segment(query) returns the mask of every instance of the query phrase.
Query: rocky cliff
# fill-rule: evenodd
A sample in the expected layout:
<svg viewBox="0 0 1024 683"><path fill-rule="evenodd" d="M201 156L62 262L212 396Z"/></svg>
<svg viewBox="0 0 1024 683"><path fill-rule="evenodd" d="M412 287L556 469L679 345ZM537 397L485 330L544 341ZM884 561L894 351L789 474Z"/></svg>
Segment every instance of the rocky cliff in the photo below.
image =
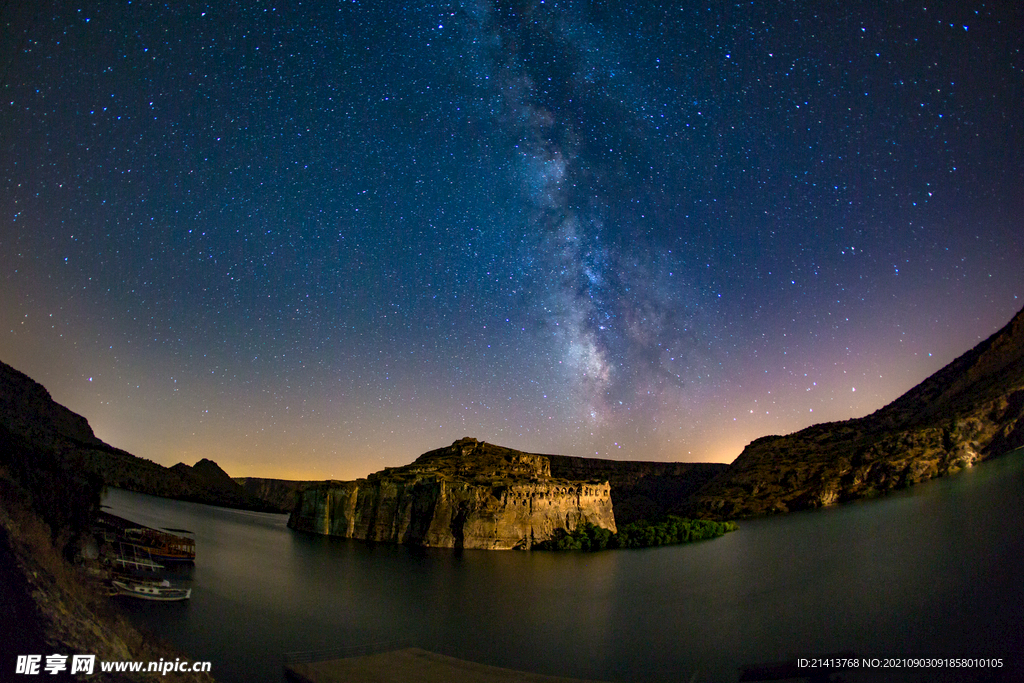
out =
<svg viewBox="0 0 1024 683"><path fill-rule="evenodd" d="M700 490L690 506L691 513L705 516L738 517L816 507L871 495L952 473L981 461L1024 446L1024 310L1016 315L1005 327L884 408L864 418L813 426L788 436L768 436L750 443L728 469Z"/></svg>
<svg viewBox="0 0 1024 683"><path fill-rule="evenodd" d="M78 555L84 539L88 537L98 512L103 481L83 463L87 455L113 449L96 438L85 419L53 401L46 389L21 373L0 362L0 615L0 670L9 672L0 676L11 681L17 656L35 653L92 653L102 660L168 661L185 657L133 628L125 617L111 610L110 600L80 568L68 560ZM97 671L95 681L152 681L151 674L103 674ZM213 681L208 674L172 675L178 681ZM73 680L70 676L60 674L46 677L55 680Z"/></svg>
<svg viewBox="0 0 1024 683"><path fill-rule="evenodd" d="M528 549L535 543L552 538L556 530L572 531L583 521L616 531L608 481L572 480L552 476L548 456L524 453L467 438L423 455L410 465L385 470L356 481L320 483L302 490L288 524L295 529L350 538L439 547L494 549Z"/></svg>

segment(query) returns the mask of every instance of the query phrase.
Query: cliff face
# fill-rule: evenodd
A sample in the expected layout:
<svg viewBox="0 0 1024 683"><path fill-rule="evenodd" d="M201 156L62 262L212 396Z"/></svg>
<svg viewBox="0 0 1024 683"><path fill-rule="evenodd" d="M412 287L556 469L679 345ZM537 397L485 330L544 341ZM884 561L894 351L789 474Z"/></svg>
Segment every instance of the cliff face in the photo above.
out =
<svg viewBox="0 0 1024 683"><path fill-rule="evenodd" d="M302 490L288 525L296 529L365 540L403 543L436 547L495 549L529 548L535 543L552 538L556 530L572 531L583 521L616 531L608 481L575 481L553 477L547 456L518 452L467 438L423 455L408 466L388 469L355 482L326 482Z"/></svg>
<svg viewBox="0 0 1024 683"><path fill-rule="evenodd" d="M103 482L84 465L84 455L108 447L96 438L85 419L53 401L46 389L21 373L0 362L0 601L3 616L0 620L0 660L8 676L14 671L16 655L52 652L89 652L104 660L169 661L182 656L134 629L125 618L111 611L108 597L101 594L80 568L66 560L79 552L100 508L100 495ZM116 680L151 680L150 674L125 673L116 675ZM209 674L188 675L190 681L211 681ZM114 675L98 674L95 680L114 680ZM47 678L71 681L71 676L59 675ZM172 673L176 681L186 680L186 676Z"/></svg>
<svg viewBox="0 0 1024 683"><path fill-rule="evenodd" d="M750 443L728 469L698 492L690 508L693 514L721 517L746 516L816 507L871 495L951 473L1024 445L1024 314L1022 310L1008 325L889 405L864 418L813 426L788 436L768 436Z"/></svg>

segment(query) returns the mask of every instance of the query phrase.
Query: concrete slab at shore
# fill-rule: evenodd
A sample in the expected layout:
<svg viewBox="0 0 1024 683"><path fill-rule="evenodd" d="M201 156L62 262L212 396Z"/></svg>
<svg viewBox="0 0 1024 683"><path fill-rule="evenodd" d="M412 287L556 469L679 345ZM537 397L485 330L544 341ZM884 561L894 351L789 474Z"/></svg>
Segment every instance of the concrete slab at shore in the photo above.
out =
<svg viewBox="0 0 1024 683"><path fill-rule="evenodd" d="M288 678L299 683L511 683L515 682L540 683L601 683L596 681L550 676L497 667L466 661L416 648L407 648L393 651L313 663L298 663L287 665L285 669Z"/></svg>

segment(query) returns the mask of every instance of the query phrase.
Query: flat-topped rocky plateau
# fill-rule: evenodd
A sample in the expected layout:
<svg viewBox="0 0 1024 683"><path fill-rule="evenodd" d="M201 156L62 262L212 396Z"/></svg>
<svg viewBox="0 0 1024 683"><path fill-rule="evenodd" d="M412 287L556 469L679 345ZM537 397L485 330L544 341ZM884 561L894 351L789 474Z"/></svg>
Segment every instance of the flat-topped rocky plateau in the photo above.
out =
<svg viewBox="0 0 1024 683"><path fill-rule="evenodd" d="M429 451L408 465L384 470L355 481L318 483L300 491L289 524L293 529L357 539L438 547L489 549L526 549L587 523L615 532L618 525L642 518L656 519L674 511L705 483L727 467L723 464L621 461L528 453L465 437L447 447Z"/></svg>
<svg viewBox="0 0 1024 683"><path fill-rule="evenodd" d="M288 524L294 529L358 539L439 547L490 549L527 549L536 543L552 538L557 530L572 531L582 522L616 530L609 481L566 479L552 476L549 458L464 438L447 447L427 452L407 466L385 469L364 479L346 482L327 482L303 489Z"/></svg>

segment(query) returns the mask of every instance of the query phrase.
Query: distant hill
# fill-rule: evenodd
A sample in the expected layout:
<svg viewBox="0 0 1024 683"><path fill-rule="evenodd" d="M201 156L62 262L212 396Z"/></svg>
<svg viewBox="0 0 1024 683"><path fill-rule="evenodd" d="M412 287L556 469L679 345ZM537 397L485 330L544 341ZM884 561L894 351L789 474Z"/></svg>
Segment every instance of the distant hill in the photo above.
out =
<svg viewBox="0 0 1024 683"><path fill-rule="evenodd" d="M232 479L243 488L247 493L260 499L271 505L281 512L291 512L295 506L297 493L306 487L321 482L315 481L302 481L247 477L236 477Z"/></svg>
<svg viewBox="0 0 1024 683"><path fill-rule="evenodd" d="M1024 446L1024 311L1020 312L1003 328L887 406L864 418L816 425L787 436L767 436L750 443L728 469L704 486L687 506L692 514L725 518L757 515L824 506L837 502L869 496L958 471L976 463Z"/></svg>
<svg viewBox="0 0 1024 683"><path fill-rule="evenodd" d="M26 375L0 361L0 429L29 448L36 447L58 452L73 460L81 469L100 478L105 485L166 497L237 508L278 512L278 508L246 492L212 461L202 460L192 468L182 464L167 468L109 445L96 437L86 419L54 401L46 389Z"/></svg>

